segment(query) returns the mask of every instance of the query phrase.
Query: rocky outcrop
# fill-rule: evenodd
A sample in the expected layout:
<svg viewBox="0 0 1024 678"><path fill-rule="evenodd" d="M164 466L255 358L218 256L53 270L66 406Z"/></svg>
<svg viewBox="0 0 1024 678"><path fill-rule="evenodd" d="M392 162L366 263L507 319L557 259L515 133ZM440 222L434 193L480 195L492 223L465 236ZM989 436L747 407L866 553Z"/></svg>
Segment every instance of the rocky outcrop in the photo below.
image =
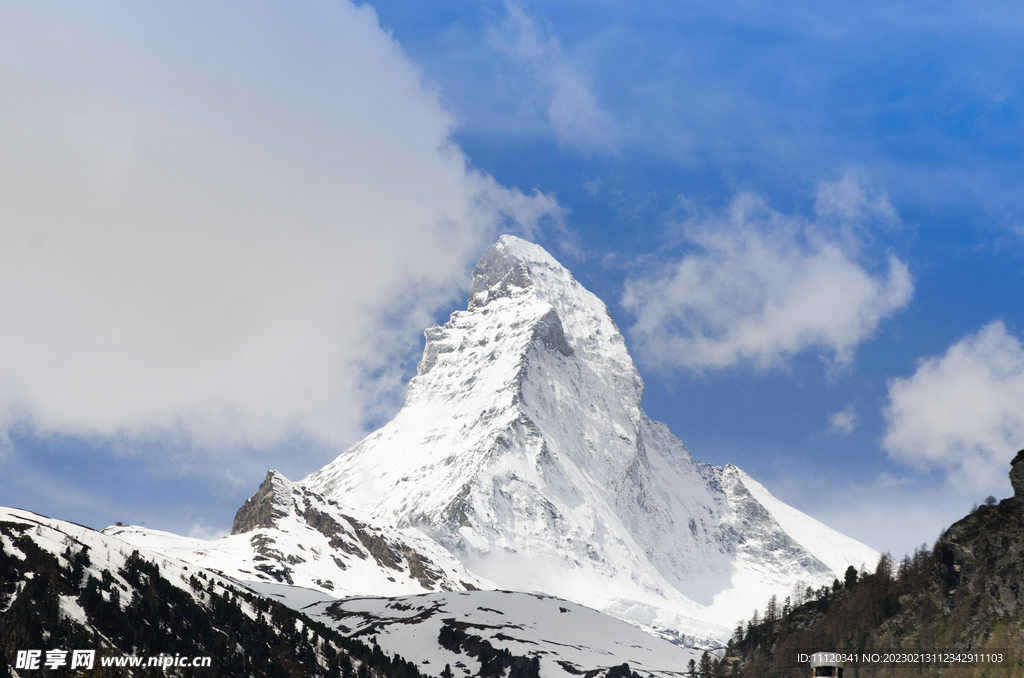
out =
<svg viewBox="0 0 1024 678"><path fill-rule="evenodd" d="M1024 450L1020 450L1011 462L1010 480L1014 490L1014 497L1019 519L1024 521L1024 462Z"/></svg>
<svg viewBox="0 0 1024 678"><path fill-rule="evenodd" d="M273 480L277 472L272 470L268 472L266 477L255 495L246 500L237 512L234 520L231 534L235 535L255 530L261 528L274 528L276 519L283 517L285 513L274 505L275 497Z"/></svg>
<svg viewBox="0 0 1024 678"><path fill-rule="evenodd" d="M1024 524L1024 449L1011 462L1010 478L1016 494L996 504L984 505L951 526L937 541L935 551L938 584L947 607L952 605L958 590L974 594L984 594L990 601L989 610L1000 615L1013 614L1024 608L1024 532L1021 528Z"/></svg>

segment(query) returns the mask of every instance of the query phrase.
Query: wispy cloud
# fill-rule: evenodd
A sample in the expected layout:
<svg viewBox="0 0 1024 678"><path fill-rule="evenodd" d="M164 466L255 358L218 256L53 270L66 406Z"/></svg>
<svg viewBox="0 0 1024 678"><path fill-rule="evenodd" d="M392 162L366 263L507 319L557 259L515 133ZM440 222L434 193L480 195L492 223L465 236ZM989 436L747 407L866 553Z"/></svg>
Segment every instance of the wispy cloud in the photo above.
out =
<svg viewBox="0 0 1024 678"><path fill-rule="evenodd" d="M829 419L829 431L846 435L851 434L855 428L857 423L856 413L852 403L842 410L831 415Z"/></svg>
<svg viewBox="0 0 1024 678"><path fill-rule="evenodd" d="M231 531L221 528L211 527L201 523L195 523L189 530L187 536L193 538L209 541L219 539L229 535Z"/></svg>
<svg viewBox="0 0 1024 678"><path fill-rule="evenodd" d="M858 344L875 334L881 321L908 304L914 288L906 264L890 255L887 274L871 274L859 261L858 248L847 225L870 214L885 219L893 218L888 201L874 202L841 186L823 186L819 219L810 221L777 213L757 197L745 194L736 198L724 214L693 215L680 226L689 251L683 257L627 281L622 304L638 318L631 331L642 360L651 364L698 370L750 363L760 368L776 367L792 356L809 349L822 349L835 365L849 363ZM823 217L838 215L840 228Z"/></svg>
<svg viewBox="0 0 1024 678"><path fill-rule="evenodd" d="M895 459L920 467L942 469L955 487L978 493L998 493L1007 489L1008 463L1024 443L1024 347L1019 339L1008 333L1002 321L994 321L949 347L945 354L922 361L913 375L889 381L889 402L886 411L887 429L883 446Z"/></svg>
<svg viewBox="0 0 1024 678"><path fill-rule="evenodd" d="M366 419L398 405L403 389L401 364L416 350L419 333L465 286L467 271L487 243L505 228L530 233L560 213L553 197L506 188L473 167L450 138L452 120L401 49L379 25L373 9L345 2L287 7L269 3L222 6L191 2L113 12L96 5L69 12L42 5L0 9L0 119L0 317L0 426L24 425L35 431L129 441L174 437L209 452L271 446L297 437L336 446L361 435Z"/></svg>
<svg viewBox="0 0 1024 678"><path fill-rule="evenodd" d="M519 6L513 3L506 3L508 17L501 29L491 32L491 41L495 48L519 64L525 67L541 92L546 114L559 143L589 153L593 152L606 153L615 151L619 136L617 124L612 116L602 108L592 90L591 80L582 69L565 56L558 38L543 28Z"/></svg>

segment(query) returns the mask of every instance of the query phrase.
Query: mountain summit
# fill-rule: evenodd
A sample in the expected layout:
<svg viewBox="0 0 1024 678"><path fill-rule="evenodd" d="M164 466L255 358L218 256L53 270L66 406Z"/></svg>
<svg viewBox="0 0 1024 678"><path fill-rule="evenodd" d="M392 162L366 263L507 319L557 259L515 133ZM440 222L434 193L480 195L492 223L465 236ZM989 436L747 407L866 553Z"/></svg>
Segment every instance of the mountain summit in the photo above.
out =
<svg viewBox="0 0 1024 678"><path fill-rule="evenodd" d="M239 511L231 537L208 542L131 526L107 528L108 534L222 574L268 596L279 596L298 609L326 599L427 593L446 605L477 589L512 590L573 601L630 622L687 647L711 647L726 641L738 620L773 596L830 584L850 566L874 565L880 554L780 502L739 468L698 463L667 427L648 418L640 405L644 386L607 307L540 246L505 235L484 253L473 273L466 310L453 313L448 323L427 329L422 361L408 386L405 405L393 420L302 481L292 482L274 470Z"/></svg>
<svg viewBox="0 0 1024 678"><path fill-rule="evenodd" d="M784 594L800 582L815 587L830 583L850 565L872 564L879 554L785 505L735 466L715 467L696 461L666 426L648 419L641 406L643 383L608 308L541 247L506 234L483 254L472 275L467 310L454 312L446 325L428 328L422 362L408 387L405 405L393 420L296 485L392 528L428 535L482 580L503 588L557 595L670 634L724 638L737 620L774 593Z"/></svg>

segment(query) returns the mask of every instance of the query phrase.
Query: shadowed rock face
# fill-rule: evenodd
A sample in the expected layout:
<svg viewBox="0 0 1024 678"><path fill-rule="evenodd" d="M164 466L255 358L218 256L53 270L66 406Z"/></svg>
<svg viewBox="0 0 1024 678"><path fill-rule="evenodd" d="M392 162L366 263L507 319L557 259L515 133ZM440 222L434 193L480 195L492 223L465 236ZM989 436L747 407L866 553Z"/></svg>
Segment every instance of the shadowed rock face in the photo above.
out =
<svg viewBox="0 0 1024 678"><path fill-rule="evenodd" d="M272 479L275 471L270 471L256 493L245 502L236 513L231 534L239 534L262 528L273 528L275 519L281 517L285 514L274 506L274 491Z"/></svg>
<svg viewBox="0 0 1024 678"><path fill-rule="evenodd" d="M935 555L947 607L952 606L954 590L962 586L972 593L987 594L991 600L992 611L1002 614L1013 614L1024 608L1024 529L1024 463L1024 449L1011 462L1012 467L1009 474L1015 495L992 506L983 505L974 512L952 525L936 543Z"/></svg>
<svg viewBox="0 0 1024 678"><path fill-rule="evenodd" d="M380 528L360 521L339 511L336 503L291 482L275 471L270 471L256 493L246 501L236 514L232 535L253 532L249 542L254 554L252 567L279 582L293 585L296 566L307 562L308 556L288 551L289 522L297 518L300 525L311 527L329 540L327 554L341 571L347 570L346 556L354 556L362 560L372 557L380 568L406 574L426 591L458 589L453 580L445 575L444 568L429 557L414 548L395 532L387 533ZM318 577L314 582L322 588L334 591L334 581ZM312 549L314 561L323 552Z"/></svg>
<svg viewBox="0 0 1024 678"><path fill-rule="evenodd" d="M1011 469L1009 476L1011 483L1013 487L1018 514L1024 517L1024 462L1024 450L1020 450L1011 462Z"/></svg>
<svg viewBox="0 0 1024 678"><path fill-rule="evenodd" d="M508 253L504 248L491 247L484 254L473 271L469 292L469 308L485 305L496 298L510 295L509 287L526 288L533 286L527 265L513 254ZM487 298L478 298L478 294L488 292Z"/></svg>

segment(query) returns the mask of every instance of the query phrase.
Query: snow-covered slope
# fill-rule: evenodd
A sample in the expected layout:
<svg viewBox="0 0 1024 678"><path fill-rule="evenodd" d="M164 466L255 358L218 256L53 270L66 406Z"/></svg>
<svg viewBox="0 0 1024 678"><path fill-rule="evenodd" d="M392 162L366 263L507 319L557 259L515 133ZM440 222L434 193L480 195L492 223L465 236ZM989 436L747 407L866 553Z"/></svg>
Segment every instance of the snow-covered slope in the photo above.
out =
<svg viewBox="0 0 1024 678"><path fill-rule="evenodd" d="M425 657L419 662L394 648L386 662L377 650L294 610L305 593L307 604L326 599L322 592L264 583L244 588L223 575L70 522L48 518L27 511L0 507L0 675L25 676L49 669L56 675L81 675L154 676L153 660L166 675L279 676L289 678L338 675L435 675ZM281 605L279 591L268 591L265 596L252 589L276 586L288 592L289 604ZM76 651L93 652L85 666L76 667ZM36 666L25 666L25 651L36 652ZM210 668L194 672L187 662L196 659ZM436 655L428 645L423 652Z"/></svg>
<svg viewBox="0 0 1024 678"><path fill-rule="evenodd" d="M502 588L557 595L666 633L719 638L774 593L784 596L798 582L817 587L841 575L847 565L873 564L879 554L775 500L765 489L736 467L717 468L696 461L665 425L650 420L641 409L642 382L608 309L541 247L505 235L483 255L473 274L467 310L454 313L447 324L427 329L423 360L408 387L405 405L394 420L297 485L354 508L369 520L410 533L417 529L451 552L469 572Z"/></svg>
<svg viewBox="0 0 1024 678"><path fill-rule="evenodd" d="M371 525L304 487L293 484L277 471L270 471L257 493L237 512L232 536L210 541L190 538L137 526L111 526L102 532L141 547L220 573L258 589L258 583L279 583L317 590L332 598L367 594L387 596L434 591L462 590L495 586L468 571L453 555L417 530L400 531Z"/></svg>
<svg viewBox="0 0 1024 678"><path fill-rule="evenodd" d="M75 556L84 551L88 558L83 558L80 573L82 582L91 576L97 580L104 580L104 572L120 593L119 601L122 607L132 603L132 589L118 571L125 566L134 550L144 559L157 563L165 577L175 586L198 600L198 596L189 584L188 578L202 571L157 551L150 551L120 539L71 522L45 517L26 510L0 507L0 549L9 557L22 561L26 561L27 555L16 543L17 535L26 534L35 546L58 559L60 563L67 565ZM86 614L74 596L60 596L60 615L85 623ZM0 611L4 611L15 603L19 595L15 592ZM208 581L218 581L218 591L223 592L225 582L211 574Z"/></svg>
<svg viewBox="0 0 1024 678"><path fill-rule="evenodd" d="M698 660L701 652L684 648L646 633L631 625L577 604L546 596L504 591L477 591L429 594L396 598L353 598L333 603L319 603L304 610L308 615L365 640L372 638L383 650L417 657L424 672L438 674L448 664L456 678L480 674L481 658L472 648L481 641L487 641L495 650L507 650L514 656L539 658L539 674L544 677L577 676L627 663L630 669L646 676L683 676L689 659Z"/></svg>

